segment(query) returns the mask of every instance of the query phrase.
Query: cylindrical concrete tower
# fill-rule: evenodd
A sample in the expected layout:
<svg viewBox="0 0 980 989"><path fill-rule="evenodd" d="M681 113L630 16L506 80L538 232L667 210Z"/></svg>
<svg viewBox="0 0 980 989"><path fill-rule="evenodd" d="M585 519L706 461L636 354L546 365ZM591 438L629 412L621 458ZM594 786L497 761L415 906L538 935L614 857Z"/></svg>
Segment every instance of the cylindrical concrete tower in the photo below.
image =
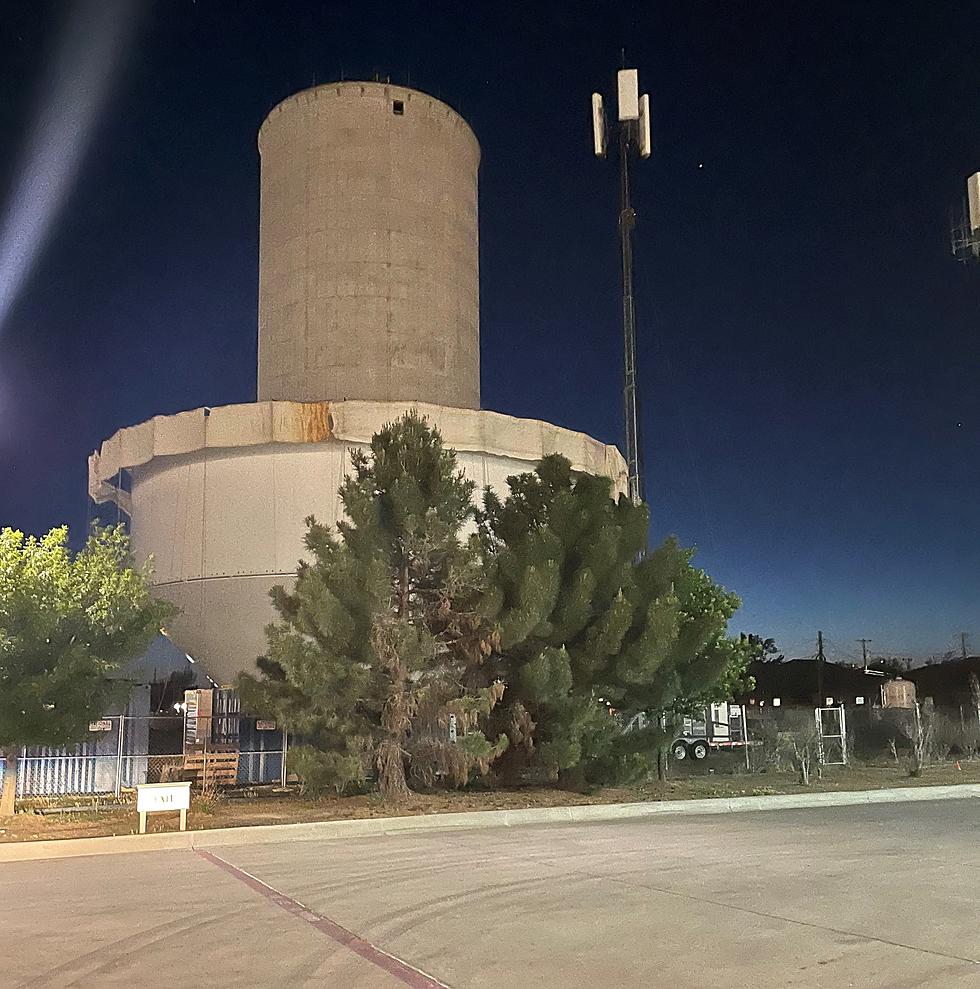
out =
<svg viewBox="0 0 980 989"><path fill-rule="evenodd" d="M554 425L480 410L479 369L477 192L478 144L467 123L446 105L422 93L378 83L343 83L315 88L283 101L264 122L259 141L262 162L258 402L158 416L115 433L89 458L89 490L95 502L115 501L130 519L134 557L153 560L153 592L181 609L168 628L172 637L220 683L230 683L268 648L264 627L275 618L269 588L292 580L303 549L306 516L334 526L344 513L337 490L351 467L351 449L367 450L373 434L411 408L428 417L480 493L488 486L505 497L510 476L532 470L549 453L563 453L576 471L610 477L615 495L625 491L626 465L616 448Z"/></svg>
<svg viewBox="0 0 980 989"><path fill-rule="evenodd" d="M467 408L480 408L477 181L480 147L468 124L452 108L424 93L382 83L343 82L316 87L287 98L271 112L260 130L261 180L258 400L324 401L329 400L412 401Z"/></svg>

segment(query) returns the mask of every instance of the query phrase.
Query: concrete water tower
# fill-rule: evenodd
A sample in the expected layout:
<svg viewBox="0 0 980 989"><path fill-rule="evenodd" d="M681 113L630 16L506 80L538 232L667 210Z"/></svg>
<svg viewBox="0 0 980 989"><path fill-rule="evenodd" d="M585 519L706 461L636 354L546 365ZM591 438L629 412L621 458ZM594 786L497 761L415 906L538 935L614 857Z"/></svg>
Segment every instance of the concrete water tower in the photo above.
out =
<svg viewBox="0 0 980 989"><path fill-rule="evenodd" d="M310 514L334 524L341 510L337 490L350 465L349 450L367 445L374 432L412 407L430 418L479 490L488 485L504 494L507 476L532 469L545 454L562 452L577 471L612 477L617 494L625 491L626 465L617 448L551 424L480 410L477 182L480 148L470 126L447 105L419 91L380 83L343 82L324 85L293 95L273 109L260 129L261 181L258 402L159 416L116 433L89 457L89 493L96 502L115 502L129 517L136 558L153 557L155 592L181 607L170 636L224 684L264 652L264 626L275 617L267 594L272 585L289 581L303 552L304 518Z"/></svg>
<svg viewBox="0 0 980 989"><path fill-rule="evenodd" d="M320 87L289 98L272 111L260 129L261 179L258 400L318 401L324 398L381 401L419 401L474 409L480 406L477 182L480 148L470 126L450 107L424 94L383 84L354 83Z"/></svg>

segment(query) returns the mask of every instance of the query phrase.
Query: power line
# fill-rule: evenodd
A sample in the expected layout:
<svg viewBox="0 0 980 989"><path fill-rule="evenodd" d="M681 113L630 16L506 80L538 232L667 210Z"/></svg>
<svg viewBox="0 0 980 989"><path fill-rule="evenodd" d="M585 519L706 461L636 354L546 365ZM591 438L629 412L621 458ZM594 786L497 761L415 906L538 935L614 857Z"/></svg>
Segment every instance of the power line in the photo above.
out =
<svg viewBox="0 0 980 989"><path fill-rule="evenodd" d="M841 662L845 662L852 665L856 665L858 661L856 655L839 645L836 641L825 635L823 639L825 650L834 660Z"/></svg>

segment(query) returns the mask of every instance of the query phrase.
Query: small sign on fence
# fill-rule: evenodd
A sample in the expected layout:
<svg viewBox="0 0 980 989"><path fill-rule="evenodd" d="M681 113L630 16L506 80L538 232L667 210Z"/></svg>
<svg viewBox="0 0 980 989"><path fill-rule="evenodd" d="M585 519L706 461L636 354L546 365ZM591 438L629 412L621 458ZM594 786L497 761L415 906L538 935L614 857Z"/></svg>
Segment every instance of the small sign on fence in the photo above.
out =
<svg viewBox="0 0 980 989"><path fill-rule="evenodd" d="M255 726L257 731L273 731L277 730L277 722L273 720L257 720Z"/></svg>
<svg viewBox="0 0 980 989"><path fill-rule="evenodd" d="M212 732L213 694L212 689L190 689L185 691L184 749L210 741Z"/></svg>
<svg viewBox="0 0 980 989"><path fill-rule="evenodd" d="M113 726L111 719L101 719L89 723L88 728L89 732L106 732L111 731Z"/></svg>
<svg viewBox="0 0 980 989"><path fill-rule="evenodd" d="M180 812L180 831L186 831L187 812L190 806L190 781L170 783L137 784L137 809L139 816L139 834L146 833L146 813Z"/></svg>

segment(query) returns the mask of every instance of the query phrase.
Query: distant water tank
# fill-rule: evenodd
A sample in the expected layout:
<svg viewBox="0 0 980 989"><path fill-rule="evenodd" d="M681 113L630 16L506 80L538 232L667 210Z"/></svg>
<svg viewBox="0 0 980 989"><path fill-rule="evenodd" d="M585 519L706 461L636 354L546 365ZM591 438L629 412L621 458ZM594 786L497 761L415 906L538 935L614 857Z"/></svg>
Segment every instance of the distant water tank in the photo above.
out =
<svg viewBox="0 0 980 989"><path fill-rule="evenodd" d="M899 678L881 684L882 708L912 709L916 702L916 692L915 683Z"/></svg>
<svg viewBox="0 0 980 989"><path fill-rule="evenodd" d="M273 109L259 131L261 167L258 400L324 401L329 400L414 401L466 408L480 408L477 177L481 149L469 125L451 107L421 92L381 83L347 82L319 86L290 97Z"/></svg>

